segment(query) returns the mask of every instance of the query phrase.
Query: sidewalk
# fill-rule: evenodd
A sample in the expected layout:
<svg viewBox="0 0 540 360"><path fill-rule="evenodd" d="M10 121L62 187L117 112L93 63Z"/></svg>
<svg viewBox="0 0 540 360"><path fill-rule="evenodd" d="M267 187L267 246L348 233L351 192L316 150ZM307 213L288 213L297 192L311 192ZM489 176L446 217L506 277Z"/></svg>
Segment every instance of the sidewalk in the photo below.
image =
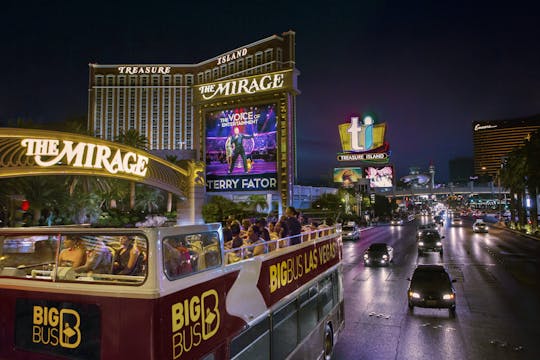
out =
<svg viewBox="0 0 540 360"><path fill-rule="evenodd" d="M512 229L507 227L499 222L495 222L497 223L492 223L491 225L499 229L507 230L508 231L521 236L531 239L535 240L540 241L540 237L533 235L524 233L517 230Z"/></svg>

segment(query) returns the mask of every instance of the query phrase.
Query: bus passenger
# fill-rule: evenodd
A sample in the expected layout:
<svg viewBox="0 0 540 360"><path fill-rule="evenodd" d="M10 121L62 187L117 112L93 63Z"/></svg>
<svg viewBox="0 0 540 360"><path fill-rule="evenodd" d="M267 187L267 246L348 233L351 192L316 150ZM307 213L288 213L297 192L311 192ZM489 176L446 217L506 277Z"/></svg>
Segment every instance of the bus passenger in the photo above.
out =
<svg viewBox="0 0 540 360"><path fill-rule="evenodd" d="M76 273L86 272L92 272L106 274L110 273L112 264L112 256L111 252L104 243L101 239L96 239L94 243L89 245L94 247L87 251L86 260L85 264L81 266L73 268Z"/></svg>
<svg viewBox="0 0 540 360"><path fill-rule="evenodd" d="M137 246L134 246L134 239L125 235L120 237L120 242L121 248L116 252L114 260L113 269L113 274L120 275L137 275L139 270L138 268L142 260Z"/></svg>
<svg viewBox="0 0 540 360"><path fill-rule="evenodd" d="M252 225L248 230L248 246L257 245L257 246L249 248L253 256L257 256L268 252L268 246L263 238L261 238L261 231L257 225Z"/></svg>
<svg viewBox="0 0 540 360"><path fill-rule="evenodd" d="M300 222L297 217L298 213L297 213L295 208L291 206L286 208L286 222L288 234L291 238L290 241L290 245L293 245L301 243L301 237L299 236L302 230L302 226Z"/></svg>
<svg viewBox="0 0 540 360"><path fill-rule="evenodd" d="M226 249L238 249L238 250L227 253L227 263L233 263L238 261L242 259L242 246L244 245L243 240L240 236L240 224L237 222L233 222L231 225L232 240L226 243L225 246Z"/></svg>
<svg viewBox="0 0 540 360"><path fill-rule="evenodd" d="M174 277L186 274L193 272L193 268L191 262L191 254L189 249L185 243L185 239L181 238L171 238L163 242L165 252L164 257L165 262L164 266L167 274Z"/></svg>
<svg viewBox="0 0 540 360"><path fill-rule="evenodd" d="M59 266L64 267L78 267L82 265L86 262L86 251L83 240L78 236L74 236L71 238L65 237L64 244L65 248L60 253L58 262Z"/></svg>

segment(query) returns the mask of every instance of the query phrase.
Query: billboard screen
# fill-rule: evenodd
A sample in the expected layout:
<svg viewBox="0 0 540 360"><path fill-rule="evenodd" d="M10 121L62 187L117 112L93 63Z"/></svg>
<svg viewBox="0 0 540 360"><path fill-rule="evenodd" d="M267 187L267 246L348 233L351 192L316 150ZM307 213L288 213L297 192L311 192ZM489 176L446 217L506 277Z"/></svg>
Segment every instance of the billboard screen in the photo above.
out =
<svg viewBox="0 0 540 360"><path fill-rule="evenodd" d="M365 168L365 176L369 181L371 188L385 188L393 186L393 169L390 165L385 167L379 167L381 168L373 167L369 167Z"/></svg>
<svg viewBox="0 0 540 360"><path fill-rule="evenodd" d="M351 187L361 179L362 179L362 168L354 168L334 168L334 173L333 177L335 183L343 183L343 187Z"/></svg>
<svg viewBox="0 0 540 360"><path fill-rule="evenodd" d="M236 191L260 191L277 190L277 121L275 104L266 104L246 107L222 110L207 113L205 122L206 128L206 184L208 192Z"/></svg>

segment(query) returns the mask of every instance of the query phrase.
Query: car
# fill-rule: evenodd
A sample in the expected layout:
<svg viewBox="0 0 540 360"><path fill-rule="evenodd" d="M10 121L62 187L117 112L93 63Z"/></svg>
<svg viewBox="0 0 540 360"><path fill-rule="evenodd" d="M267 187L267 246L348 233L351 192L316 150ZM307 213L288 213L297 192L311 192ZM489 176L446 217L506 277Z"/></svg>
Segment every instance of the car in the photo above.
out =
<svg viewBox="0 0 540 360"><path fill-rule="evenodd" d="M459 217L453 217L451 221L451 225L454 226L461 226L463 223L462 219Z"/></svg>
<svg viewBox="0 0 540 360"><path fill-rule="evenodd" d="M418 237L417 243L418 249L418 255L421 256L425 252L431 251L440 253L440 255L443 255L442 239L446 238L440 234L437 230L429 229L431 230L423 230Z"/></svg>
<svg viewBox="0 0 540 360"><path fill-rule="evenodd" d="M393 248L385 243L372 243L364 253L364 266L380 265L384 265L388 266L393 260Z"/></svg>
<svg viewBox="0 0 540 360"><path fill-rule="evenodd" d="M473 232L478 233L488 233L488 227L486 223L482 220L481 219L477 219L473 225Z"/></svg>
<svg viewBox="0 0 540 360"><path fill-rule="evenodd" d="M425 224L422 224L417 226L417 233L416 237L419 238L422 233L422 231L427 230L437 230L437 225L434 223L429 223Z"/></svg>
<svg viewBox="0 0 540 360"><path fill-rule="evenodd" d="M435 215L433 219L436 224L443 226L444 224L444 220L442 216L438 215L436 217Z"/></svg>
<svg viewBox="0 0 540 360"><path fill-rule="evenodd" d="M355 225L343 225L342 228L342 239L345 240L351 240L355 241L360 239L360 232L357 226Z"/></svg>
<svg viewBox="0 0 540 360"><path fill-rule="evenodd" d="M456 310L456 295L455 290L452 284L455 283L446 270L442 265L418 265L413 273L412 278L407 278L410 282L407 295L408 299L408 307L411 314L414 310L414 307L429 308L448 308L450 316L454 317Z"/></svg>
<svg viewBox="0 0 540 360"><path fill-rule="evenodd" d="M403 225L404 222L403 219L399 218L392 218L390 224L391 225L395 226L398 225Z"/></svg>

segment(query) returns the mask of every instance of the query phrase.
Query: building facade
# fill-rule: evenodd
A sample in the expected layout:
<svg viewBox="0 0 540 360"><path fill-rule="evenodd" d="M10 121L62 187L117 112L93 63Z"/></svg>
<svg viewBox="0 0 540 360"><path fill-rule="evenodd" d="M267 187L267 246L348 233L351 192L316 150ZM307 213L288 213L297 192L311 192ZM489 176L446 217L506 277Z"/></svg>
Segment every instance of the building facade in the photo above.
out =
<svg viewBox="0 0 540 360"><path fill-rule="evenodd" d="M282 203L290 203L295 174L295 131L297 86L296 79L299 74L295 67L295 32L289 31L280 36L275 35L241 47L196 64L119 64L111 65L89 64L89 92L88 127L94 136L107 140L113 140L124 131L135 129L148 140L148 149L152 152L190 150L196 160L205 161L207 166L207 192L225 194L236 191L265 192L277 192ZM254 140L245 142L246 152L236 155L234 166L221 166L229 172L218 169L225 157L225 144L234 131L250 132L245 137ZM261 116L272 117L264 126L252 118ZM207 126L215 126L220 129L210 131ZM232 184L244 184L241 186L224 186ZM242 161L245 171L241 175ZM227 155L227 163L232 160Z"/></svg>
<svg viewBox="0 0 540 360"><path fill-rule="evenodd" d="M500 170L503 159L516 147L524 146L524 141L534 132L540 128L540 114L523 118L503 120L483 121L473 122L472 126L473 134L474 160L474 171L477 176L486 176L494 179Z"/></svg>

